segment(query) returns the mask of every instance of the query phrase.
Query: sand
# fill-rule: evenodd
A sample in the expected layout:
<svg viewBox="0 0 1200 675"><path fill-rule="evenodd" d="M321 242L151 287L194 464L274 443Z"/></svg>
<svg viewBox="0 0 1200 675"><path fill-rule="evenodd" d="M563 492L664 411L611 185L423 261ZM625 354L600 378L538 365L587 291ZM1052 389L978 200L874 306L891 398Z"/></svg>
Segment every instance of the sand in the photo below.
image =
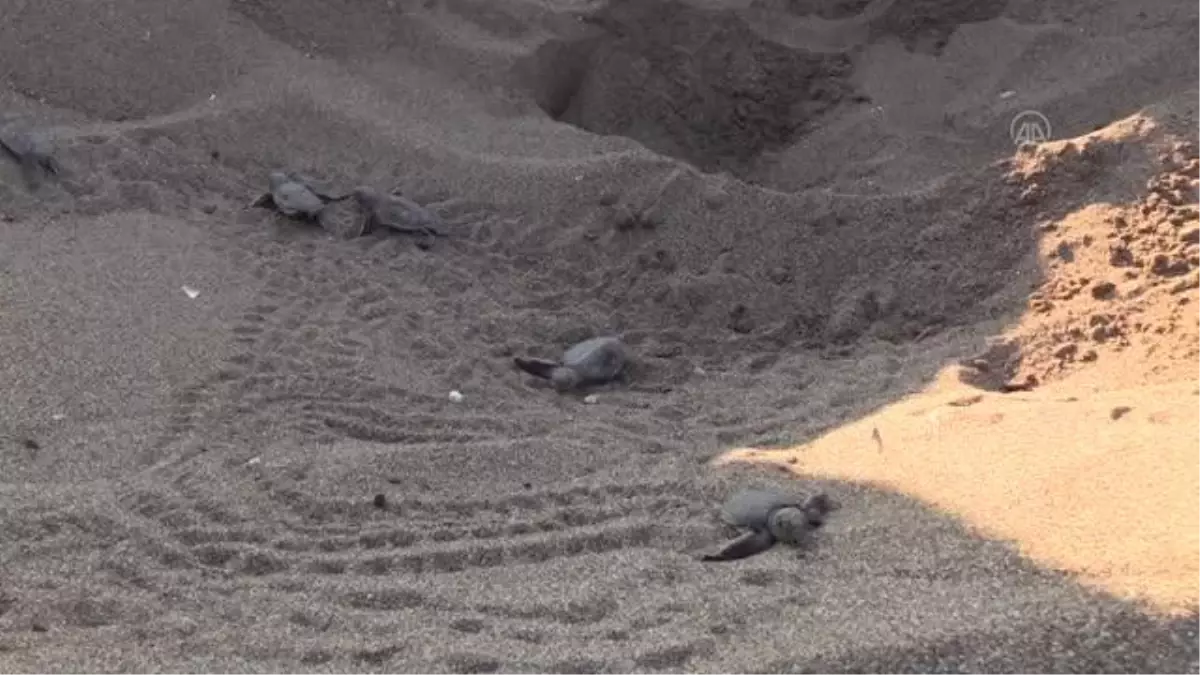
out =
<svg viewBox="0 0 1200 675"><path fill-rule="evenodd" d="M0 168L0 580L0 671L486 672L1198 671L1198 412L1197 9L1196 3L803 1L295 0L111 0L84 12L67 0L18 3L0 27L0 129L35 128L52 137L64 176L32 189L11 161ZM398 189L441 214L451 237L431 244L380 232L352 241L248 207L275 166L307 171L338 185ZM697 561L729 536L716 507L736 487L763 484L826 491L841 504L810 551L782 547L734 564ZM512 368L513 355L553 356L574 341L602 332L623 335L637 358L627 384L601 387L590 402L558 394ZM1051 121L1049 142L1016 149L1009 122L1028 109Z"/></svg>

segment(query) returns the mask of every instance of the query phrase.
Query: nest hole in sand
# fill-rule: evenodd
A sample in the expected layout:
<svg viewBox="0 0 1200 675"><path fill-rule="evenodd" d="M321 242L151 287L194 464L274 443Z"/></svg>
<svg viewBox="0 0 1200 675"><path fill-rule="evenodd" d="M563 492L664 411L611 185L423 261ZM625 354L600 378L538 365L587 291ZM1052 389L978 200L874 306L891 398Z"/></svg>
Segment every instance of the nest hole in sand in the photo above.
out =
<svg viewBox="0 0 1200 675"><path fill-rule="evenodd" d="M555 39L542 44L532 56L531 83L536 103L552 118L598 134L626 136L659 153L680 159L708 172L727 171L740 177L759 154L789 145L835 107L869 102L847 82L853 68L846 55L812 53L778 44L760 36L733 11L702 9L673 0L615 1L583 19L590 29L574 40Z"/></svg>

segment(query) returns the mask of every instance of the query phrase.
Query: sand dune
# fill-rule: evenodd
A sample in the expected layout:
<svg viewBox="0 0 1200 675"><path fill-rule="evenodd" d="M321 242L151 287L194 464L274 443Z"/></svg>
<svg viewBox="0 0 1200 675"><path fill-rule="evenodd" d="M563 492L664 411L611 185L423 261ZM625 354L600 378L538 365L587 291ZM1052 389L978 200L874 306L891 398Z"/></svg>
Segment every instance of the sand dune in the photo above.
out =
<svg viewBox="0 0 1200 675"><path fill-rule="evenodd" d="M32 190L12 162L0 162L0 378L0 670L568 672L649 671L1197 671L1197 228L1196 5L1086 2L834 2L440 0L159 2L113 0L84 13L72 2L17 3L0 29L0 129L37 128L52 136L64 176ZM430 246L381 232L349 242L248 207L278 166L406 194L440 213L451 236ZM731 535L716 517L720 501L738 486L763 483L829 491L841 505L810 552L779 548L738 563L710 565L696 559ZM515 354L548 355L597 332L622 334L637 356L630 385L601 387L592 403L555 393L512 368ZM1013 115L1032 108L1052 121L1054 142L1017 151L1008 132Z"/></svg>

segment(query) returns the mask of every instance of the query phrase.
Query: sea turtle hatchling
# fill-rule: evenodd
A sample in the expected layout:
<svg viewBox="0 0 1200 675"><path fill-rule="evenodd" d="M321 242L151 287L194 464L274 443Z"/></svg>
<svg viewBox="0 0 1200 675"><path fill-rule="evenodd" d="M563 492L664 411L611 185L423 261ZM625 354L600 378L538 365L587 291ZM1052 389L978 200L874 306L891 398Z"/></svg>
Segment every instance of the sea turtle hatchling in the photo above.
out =
<svg viewBox="0 0 1200 675"><path fill-rule="evenodd" d="M46 176L59 176L62 168L53 156L53 148L50 138L45 134L32 131L23 131L12 128L0 129L0 149L20 165L26 181L33 187L37 187Z"/></svg>
<svg viewBox="0 0 1200 675"><path fill-rule="evenodd" d="M766 551L778 541L793 545L802 545L808 543L811 533L823 525L828 514L835 506L826 494L820 493L805 497L765 488L747 488L736 493L726 501L721 510L721 519L731 526L750 530L729 542L716 553L703 555L702 561L727 561L741 559Z"/></svg>
<svg viewBox="0 0 1200 675"><path fill-rule="evenodd" d="M400 233L430 236L447 236L437 228L443 223L440 218L428 209L398 193L382 194L368 186L358 186L352 192L367 217L367 232L381 226Z"/></svg>
<svg viewBox="0 0 1200 675"><path fill-rule="evenodd" d="M560 361L544 359L516 357L514 361L518 368L537 377L550 380L557 391L564 392L583 386L607 383L621 376L630 360L628 350L619 338L608 336L589 338L568 348Z"/></svg>
<svg viewBox="0 0 1200 675"><path fill-rule="evenodd" d="M315 220L327 231L337 236L348 239L362 236L366 230L366 219L361 211L345 201L351 193L334 193L312 177L301 174L275 170L268 175L269 190L252 202L251 207L272 208L288 217Z"/></svg>

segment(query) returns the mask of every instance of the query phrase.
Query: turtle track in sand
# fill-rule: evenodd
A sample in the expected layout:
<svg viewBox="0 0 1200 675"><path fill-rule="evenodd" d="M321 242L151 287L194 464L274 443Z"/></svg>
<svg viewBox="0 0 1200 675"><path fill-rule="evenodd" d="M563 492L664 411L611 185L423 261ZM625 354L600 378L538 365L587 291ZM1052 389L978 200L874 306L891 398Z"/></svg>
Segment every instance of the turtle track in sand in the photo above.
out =
<svg viewBox="0 0 1200 675"><path fill-rule="evenodd" d="M163 568L158 583L186 582L217 598L233 589L269 588L293 610L284 616L291 629L315 636L284 648L307 666L331 661L369 668L399 657L410 663L422 662L411 644L379 638L346 650L337 636L368 629L372 634L425 624L446 647L436 653L430 668L595 670L631 654L639 663L678 666L712 648L703 636L666 647L632 636L682 617L665 598L626 616L618 603L591 596L533 607L496 598L473 602L456 593L424 591L428 575L478 575L506 569L532 581L543 566L567 563L589 569L604 559L639 548L674 558L681 550L698 549L721 535L711 519L711 506L689 481L525 488L484 499L438 497L378 480L360 494L313 496L303 465L276 466L269 456L254 464L255 440L264 432L318 445L317 453L338 454L330 444L349 438L366 441L401 460L425 448L442 455L450 445L460 455L495 452L494 443L530 433L498 414L459 412L444 400L380 381L378 370L360 356L388 351L388 336L411 334L404 315L428 299L417 280L440 261L412 264L430 255L403 239L338 243L298 240L264 248L279 257L263 274L263 293L229 330L243 350L216 373L180 395L170 431L158 443L172 460L137 480L155 486L124 489L120 500L126 510L155 533L142 550ZM565 662L551 654L561 632L600 639L608 651ZM496 358L495 389L524 387L502 358ZM470 636L502 630L502 650L470 649ZM376 490L389 496L388 508L380 512L369 500ZM316 247L345 251L345 258L312 255ZM748 593L769 582L754 576L745 583ZM321 378L308 377L313 361L324 361ZM379 265L397 267L386 281L378 280ZM393 354L413 348L405 339L392 345ZM288 293L302 274L305 291ZM554 428L554 412L547 411L545 428ZM281 419L288 420L286 428L264 426ZM310 588L301 602L295 588Z"/></svg>
<svg viewBox="0 0 1200 675"><path fill-rule="evenodd" d="M194 432L257 434L268 431L269 420L287 419L286 428L269 431L286 435L293 432L329 440L342 436L381 442L447 442L492 437L504 428L480 418L478 431L471 432L471 418L457 421L458 432L406 432L414 426L408 420L419 414L432 419L458 417L441 400L388 377L379 368L393 359L417 359L437 348L426 343L424 314L441 312L451 301L433 291L438 276L455 276L452 263L444 260L449 251L423 252L404 239L368 239L352 242L333 242L316 234L303 240L271 245L263 260L263 288L259 301L245 310L229 331L240 349L217 372L178 395L170 432L158 442L168 446Z"/></svg>
<svg viewBox="0 0 1200 675"><path fill-rule="evenodd" d="M603 660L565 662L528 656L549 647L556 632L590 627L616 650L624 650L638 624L661 621L647 615L627 622L615 614L617 605L580 600L532 608L499 600L470 602L455 594L419 592L428 575L460 575L539 567L577 558L588 561L641 548L669 555L704 545L714 537L708 505L687 481L519 489L488 499L435 497L410 488L397 495L385 479L356 496L313 495L303 462L280 467L267 456L255 463L259 438L291 438L296 446L316 445L315 453L338 453L332 444L356 439L391 455L444 451L450 445L462 456L495 451L494 445L530 433L499 412L459 410L424 387L406 387L379 366L438 354L433 366L471 378L479 364L459 364L436 344L437 329L422 322L422 312L456 314L454 299L439 297L432 288L456 288L453 247L423 253L402 237L336 243L313 231L251 234L261 292L227 329L238 350L217 370L177 395L167 430L156 440L157 466L121 489L119 501L140 537L139 554L153 560L149 586L162 588L181 582L214 597L267 585L288 605L296 584L315 587L319 603L301 602L285 618L294 629L321 637L286 647L305 665L335 662L372 666L397 658L419 662L411 647L393 642L344 650L333 636L365 626L405 626L415 616L447 633L447 647L429 667L486 671L496 658L453 641L500 622L508 644L500 664L583 671L603 666ZM489 355L492 383L473 397L488 399L499 390L525 387L503 359ZM682 664L703 644L664 651L648 642L635 651L645 663ZM369 500L375 490L390 495L387 508L379 511ZM555 412L547 410L545 426L552 429Z"/></svg>
<svg viewBox="0 0 1200 675"><path fill-rule="evenodd" d="M381 510L364 498L309 497L304 472L263 462L233 465L222 460L220 446L183 464L150 472L122 492L125 510L152 523L156 534L142 553L157 558L158 585L184 584L224 606L223 597L269 592L269 623L304 636L280 646L284 654L307 664L333 662L363 667L399 658L408 664L429 663L431 668L592 670L630 658L681 664L712 647L702 635L666 650L640 633L685 618L667 597L643 598L635 589L670 572L680 551L700 549L718 535L707 502L698 497L692 481L597 484L524 490L488 498L451 498L411 491L391 497ZM544 569L566 567L573 576L626 567L621 561L634 549L668 564L636 565L623 575L621 600L593 588L539 601L501 592L462 592L539 583ZM601 640L601 647L580 658L592 665L568 665L553 656L562 640ZM773 582L771 574L746 576L745 592L752 593ZM501 646L471 648L471 635L490 634ZM516 579L497 587L484 580L498 573Z"/></svg>
<svg viewBox="0 0 1200 675"><path fill-rule="evenodd" d="M709 517L710 504L696 498L686 483L604 484L519 492L488 499L422 497L419 493L406 495L379 509L368 499L313 499L296 489L300 482L270 477L265 469L251 465L223 470L228 481L255 484L255 506L273 506L274 517L260 522L233 514L230 508L218 508L208 476L199 471L186 471L154 488L136 488L122 500L133 513L161 522L165 532L202 566L227 570L234 575L259 576L290 573L363 576L440 574L500 566L543 563L557 558L611 552L631 547L658 548L665 552L702 545L712 528L686 522Z"/></svg>
<svg viewBox="0 0 1200 675"><path fill-rule="evenodd" d="M267 246L281 260L264 272L262 295L229 330L240 349L219 370L178 395L167 432L155 443L168 454L156 473L171 490L133 493L122 500L134 512L158 521L205 566L243 570L252 575L293 570L317 574L453 571L646 545L670 546L677 541L653 514L682 503L692 518L708 511L708 505L686 497L687 485L611 486L607 489L568 488L544 493L520 491L488 501L464 499L423 500L408 493L388 506L386 514L405 523L360 530L361 518L378 515L370 500L372 491L388 492L386 476L377 476L374 487L354 497L313 497L305 487L305 466L261 472L254 462L258 438L292 438L297 445L313 444L328 454L332 444L352 438L401 456L454 444L464 454L491 451L490 444L530 433L516 428L503 414L459 411L445 400L386 380L378 365L436 345L421 346L431 331L420 331L419 307L436 314L438 303L420 277L439 273L446 260L418 250L403 238L340 243L322 239ZM240 504L214 496L213 486L252 481L255 504ZM238 514L248 507L283 520L263 530ZM508 382L493 387L520 387L517 375L505 373ZM288 292L297 284L297 274L304 277L302 292ZM494 358L493 369L505 371L506 360ZM380 267L392 267L392 275L379 275ZM292 555L301 555L301 562L284 562ZM412 337L385 343L393 335Z"/></svg>

